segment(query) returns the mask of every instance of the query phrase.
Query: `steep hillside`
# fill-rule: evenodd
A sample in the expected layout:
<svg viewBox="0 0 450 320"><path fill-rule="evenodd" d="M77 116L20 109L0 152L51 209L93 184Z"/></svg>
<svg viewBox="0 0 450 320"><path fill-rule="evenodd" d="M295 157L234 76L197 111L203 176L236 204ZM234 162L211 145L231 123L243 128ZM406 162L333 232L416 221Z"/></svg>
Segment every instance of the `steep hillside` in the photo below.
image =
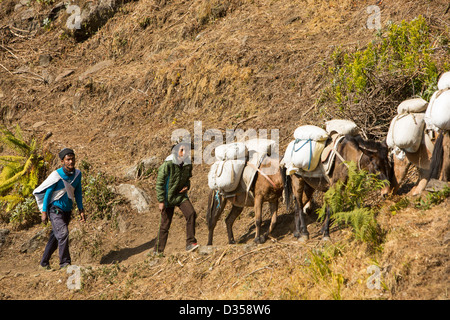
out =
<svg viewBox="0 0 450 320"><path fill-rule="evenodd" d="M67 27L70 15L64 7L52 1L28 1L0 0L0 122L10 128L18 123L28 136L47 137L43 145L53 153L66 146L75 148L78 158L89 162L94 171L104 172L118 183L123 182L128 168L144 158L155 157L160 163L170 151L172 133L177 129L186 129L193 137L195 120L202 123L202 134L211 129L225 130L233 128L279 130L280 150L284 150L295 128L302 124L322 124L328 115L319 113L319 94L329 83L327 72L334 48L360 49L372 41L377 30L367 29L367 22L371 15L366 9L374 1L336 0L261 1L241 0L175 1L163 0L113 1L116 11L98 19L98 29L77 37ZM84 226L76 222L72 224L73 259L86 268L82 291L70 291L65 286L67 275L60 271L47 273L36 270L43 244L34 252L19 253L22 244L40 230L40 225L26 230L11 230L0 250L0 299L102 299L232 299L236 298L253 299L448 299L448 199L438 207L425 212L409 208L392 216L385 212L382 221L387 230L394 230L387 238L385 252L374 263L364 249L349 240L347 230L338 230L332 235L338 244L333 254L336 259L329 274L316 281L299 276L306 272L305 261L308 253L324 250L316 237L304 246L292 240L292 215L281 207L275 239L260 247L252 247L253 227L252 210L246 209L235 227L235 234L241 238L241 245L226 248L225 226L219 225L216 231L216 248L208 255L183 253L184 221L179 215L174 221L169 238L167 257L160 260L146 257L153 244L159 220L154 192L155 172L143 179L130 181L148 192L154 209L138 215L125 203L116 206L124 226L119 230L108 221L93 220ZM396 1L378 1L382 26L422 16L440 33L448 36L450 14L447 0ZM197 234L200 244L206 244L207 232L204 215L207 204L207 175L209 164L195 164L190 197L199 214ZM383 270L386 287L377 291L366 288L367 266L377 263ZM440 59L448 62L448 52L437 47L434 54ZM79 0L72 3L84 9L90 2ZM314 231L319 229L312 216L310 228ZM203 148L211 142L203 140Z"/></svg>

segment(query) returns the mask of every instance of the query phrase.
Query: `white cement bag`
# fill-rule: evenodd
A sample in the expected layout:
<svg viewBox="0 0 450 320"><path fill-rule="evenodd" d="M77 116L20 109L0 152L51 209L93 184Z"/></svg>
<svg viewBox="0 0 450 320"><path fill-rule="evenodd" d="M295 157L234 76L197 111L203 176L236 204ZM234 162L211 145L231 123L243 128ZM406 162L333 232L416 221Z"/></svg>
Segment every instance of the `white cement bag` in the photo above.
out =
<svg viewBox="0 0 450 320"><path fill-rule="evenodd" d="M409 113L420 113L426 111L428 103L427 101L421 98L415 98L413 99L409 99L404 101L400 103L397 109L398 113L398 114Z"/></svg>
<svg viewBox="0 0 450 320"><path fill-rule="evenodd" d="M245 160L228 160L226 161L217 161L212 165L208 175L208 185L211 190L218 190L221 192L230 192L234 191L238 187L245 165Z"/></svg>
<svg viewBox="0 0 450 320"><path fill-rule="evenodd" d="M450 71L443 73L440 78L438 82L438 89L441 90L447 89L450 88Z"/></svg>
<svg viewBox="0 0 450 320"><path fill-rule="evenodd" d="M255 138L257 139L253 139L245 141L245 145L249 153L254 152L264 155L265 154L270 156L271 155L271 151L275 151L276 145L276 141L269 139L261 139Z"/></svg>
<svg viewBox="0 0 450 320"><path fill-rule="evenodd" d="M301 169L305 171L311 171L315 170L321 157L321 154L325 146L326 140L316 141L308 139L309 140L304 140L296 139L289 144L285 152L284 156L283 161L288 167L293 166L297 168Z"/></svg>
<svg viewBox="0 0 450 320"><path fill-rule="evenodd" d="M215 154L216 160L222 161L229 160L245 160L247 156L247 149L244 143L240 142L234 142L236 143L224 144L219 146L215 148Z"/></svg>
<svg viewBox="0 0 450 320"><path fill-rule="evenodd" d="M450 130L450 88L445 90L440 90L435 92L430 100L428 107L425 114L425 120L428 127L433 128L437 127L437 128L445 130Z"/></svg>
<svg viewBox="0 0 450 320"><path fill-rule="evenodd" d="M330 135L335 132L339 134L343 134L344 135L348 134L354 136L358 134L359 130L357 126L353 121L349 120L334 119L326 122L326 130Z"/></svg>
<svg viewBox="0 0 450 320"><path fill-rule="evenodd" d="M328 137L328 133L323 129L319 127L312 125L305 125L297 128L294 132L294 137L295 139L308 140L312 140L317 141L326 140Z"/></svg>
<svg viewBox="0 0 450 320"><path fill-rule="evenodd" d="M397 147L407 152L411 153L415 153L419 148L422 140L422 136L424 131L425 123L424 119L425 115L422 113L410 113L406 114L396 115L391 122L386 140L388 147L393 148Z"/></svg>

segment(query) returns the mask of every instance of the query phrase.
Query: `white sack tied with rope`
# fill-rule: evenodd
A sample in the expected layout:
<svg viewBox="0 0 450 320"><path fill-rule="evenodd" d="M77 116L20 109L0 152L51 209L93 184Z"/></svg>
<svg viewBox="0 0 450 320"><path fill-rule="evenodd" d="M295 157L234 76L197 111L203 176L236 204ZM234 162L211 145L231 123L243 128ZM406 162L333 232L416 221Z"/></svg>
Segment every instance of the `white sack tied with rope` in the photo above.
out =
<svg viewBox="0 0 450 320"><path fill-rule="evenodd" d="M442 90L439 90L434 93L431 99L427 109L425 113L425 121L428 128L435 129L450 130L450 88Z"/></svg>
<svg viewBox="0 0 450 320"><path fill-rule="evenodd" d="M311 171L315 170L319 162L321 154L325 146L325 143L329 136L325 130L316 126L306 125L297 128L294 133L295 140L290 142L285 152L282 163L288 168L288 172L293 172L293 168L297 168L306 171Z"/></svg>
<svg viewBox="0 0 450 320"><path fill-rule="evenodd" d="M246 162L245 160L227 160L223 161L219 160L214 163L211 167L208 176L208 185L211 190L217 190L222 193L227 192L233 192L238 187Z"/></svg>
<svg viewBox="0 0 450 320"><path fill-rule="evenodd" d="M393 149L397 147L409 153L415 153L419 149L424 131L425 125L424 119L425 115L424 113L405 113L395 116L392 120L387 135L386 142L389 148Z"/></svg>

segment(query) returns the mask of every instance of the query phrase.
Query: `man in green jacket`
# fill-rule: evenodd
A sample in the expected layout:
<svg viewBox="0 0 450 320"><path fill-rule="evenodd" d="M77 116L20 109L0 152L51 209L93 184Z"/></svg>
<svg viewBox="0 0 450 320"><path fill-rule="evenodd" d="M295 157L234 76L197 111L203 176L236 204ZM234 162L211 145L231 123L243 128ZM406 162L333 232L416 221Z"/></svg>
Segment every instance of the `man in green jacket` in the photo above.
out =
<svg viewBox="0 0 450 320"><path fill-rule="evenodd" d="M159 203L159 208L161 216L160 226L154 251L158 254L163 253L167 241L169 230L172 220L175 207L179 207L186 219L186 251L194 251L198 246L195 236L195 229L196 213L188 197L187 191L190 189L190 179L192 176L192 165L189 160L190 144L185 143L181 143L172 147L172 152L170 156L166 158L163 164L159 167L156 184L157 199Z"/></svg>

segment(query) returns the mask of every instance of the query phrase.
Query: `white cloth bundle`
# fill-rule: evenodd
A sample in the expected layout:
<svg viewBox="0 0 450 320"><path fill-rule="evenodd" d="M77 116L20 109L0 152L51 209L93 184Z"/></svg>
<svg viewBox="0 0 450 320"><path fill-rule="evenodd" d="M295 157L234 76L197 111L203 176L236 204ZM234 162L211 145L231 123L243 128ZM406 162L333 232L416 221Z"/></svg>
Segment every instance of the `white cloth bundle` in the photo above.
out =
<svg viewBox="0 0 450 320"><path fill-rule="evenodd" d="M450 130L450 87L449 89L439 90L434 93L431 99L425 114L425 121L428 127L435 129L437 128L445 130Z"/></svg>
<svg viewBox="0 0 450 320"><path fill-rule="evenodd" d="M224 144L219 146L215 148L215 155L216 159L220 161L231 160L245 160L247 156L247 149L244 143L242 142L236 142L234 143Z"/></svg>
<svg viewBox="0 0 450 320"><path fill-rule="evenodd" d="M425 115L422 113L408 113L406 114L402 114L395 116L391 122L386 140L388 147L393 148L397 147L407 152L411 153L415 153L419 148L421 143L425 125L424 118Z"/></svg>
<svg viewBox="0 0 450 320"><path fill-rule="evenodd" d="M425 100L421 98L416 98L412 99L409 99L404 101L400 103L397 109L398 113L398 114L409 113L419 113L424 112L427 108L428 102Z"/></svg>
<svg viewBox="0 0 450 320"><path fill-rule="evenodd" d="M211 167L208 176L208 185L211 190L217 190L221 192L231 192L235 190L238 186L245 166L245 160L227 160L225 161L216 161Z"/></svg>
<svg viewBox="0 0 450 320"><path fill-rule="evenodd" d="M326 132L331 135L334 132L345 135L348 134L353 136L358 134L358 130L359 131L357 126L353 121L349 120L334 119L334 120L327 121L325 124L326 126Z"/></svg>

